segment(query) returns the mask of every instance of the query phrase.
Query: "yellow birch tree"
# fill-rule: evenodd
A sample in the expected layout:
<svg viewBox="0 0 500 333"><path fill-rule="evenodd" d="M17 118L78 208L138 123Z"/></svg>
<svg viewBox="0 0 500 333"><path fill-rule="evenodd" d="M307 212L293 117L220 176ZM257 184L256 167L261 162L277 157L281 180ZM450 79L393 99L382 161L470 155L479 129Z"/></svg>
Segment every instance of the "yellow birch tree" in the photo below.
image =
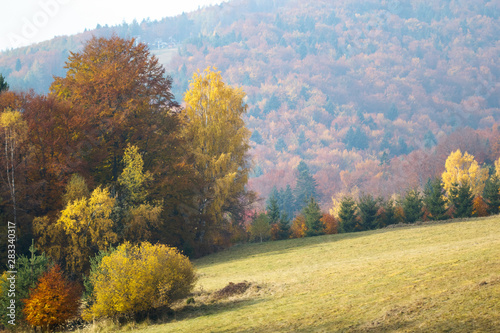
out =
<svg viewBox="0 0 500 333"><path fill-rule="evenodd" d="M445 166L446 170L442 175L443 186L449 196L453 184L460 185L464 184L466 181L471 187L472 191L475 196L481 195L485 186L485 182L488 178L488 170L480 167L478 163L474 158L474 156L469 154L466 151L463 155L459 148L457 151L451 153L446 160Z"/></svg>
<svg viewBox="0 0 500 333"><path fill-rule="evenodd" d="M238 204L237 200L244 195L249 171L249 160L248 156L250 131L246 127L242 117L248 107L244 102L245 93L240 89L226 85L222 80L220 72L213 71L209 67L202 72L194 73L189 89L185 94L184 98L186 105L184 111L186 122L184 128L183 135L191 148L194 172L197 178L197 184L193 184L195 194L194 207L197 217L196 228L198 241L203 242L206 233L212 232L219 227Z"/></svg>

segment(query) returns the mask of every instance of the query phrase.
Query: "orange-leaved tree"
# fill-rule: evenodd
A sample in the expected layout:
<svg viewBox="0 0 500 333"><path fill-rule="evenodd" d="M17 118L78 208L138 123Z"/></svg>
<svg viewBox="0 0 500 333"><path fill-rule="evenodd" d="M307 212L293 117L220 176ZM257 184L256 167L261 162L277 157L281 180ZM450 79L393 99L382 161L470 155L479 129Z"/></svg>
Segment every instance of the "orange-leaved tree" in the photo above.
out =
<svg viewBox="0 0 500 333"><path fill-rule="evenodd" d="M81 289L78 285L67 280L63 275L58 265L55 265L41 277L38 284L28 299L24 300L25 306L23 311L29 324L35 327L39 326L46 330L52 329L58 325L62 324L76 315L79 307L79 298L81 293Z"/></svg>

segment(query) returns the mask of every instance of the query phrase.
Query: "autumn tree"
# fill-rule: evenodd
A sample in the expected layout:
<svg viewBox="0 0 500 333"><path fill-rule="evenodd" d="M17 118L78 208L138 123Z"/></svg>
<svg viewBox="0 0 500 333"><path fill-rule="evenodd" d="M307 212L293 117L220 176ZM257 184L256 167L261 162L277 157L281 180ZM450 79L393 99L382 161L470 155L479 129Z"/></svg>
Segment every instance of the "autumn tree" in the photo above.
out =
<svg viewBox="0 0 500 333"><path fill-rule="evenodd" d="M138 43L133 39L126 40L113 35L111 38L93 38L86 42L82 50L77 53L71 52L65 67L67 71L65 77L56 77L50 88L51 94L57 98L71 103L73 113L84 113L86 117L80 120L88 125L84 133L92 149L86 153L96 182L101 183L117 180L121 170L121 157L127 144L131 143L148 152L146 158L148 167L152 167L155 162L169 154L164 151L169 145L177 140L172 134L178 130L178 120L172 109L176 106L171 91L171 79L165 76L165 70L144 43Z"/></svg>
<svg viewBox="0 0 500 333"><path fill-rule="evenodd" d="M189 152L193 157L192 165L196 179L192 185L194 193L193 211L197 233L196 238L199 243L210 243L223 226L225 219L235 221L239 210L245 209L242 205L249 197L245 188L248 178L250 164L248 155L250 131L245 127L245 123L242 117L246 110L246 106L243 101L245 94L241 89L226 85L222 80L220 72L212 71L209 66L204 72L194 73L189 89L185 94L184 98L186 105L184 112L185 120L183 131L183 136L190 146Z"/></svg>
<svg viewBox="0 0 500 333"><path fill-rule="evenodd" d="M116 228L120 238L136 243L143 241L150 240L152 232L158 228L160 220L160 215L162 211L162 207L160 203L154 204L147 202L148 195L147 184L152 178L150 173L144 171L143 167L144 163L141 155L138 150L138 147L129 145L125 150L123 158L124 168L117 181L118 185L118 195L117 204L115 208L115 217L118 224Z"/></svg>
<svg viewBox="0 0 500 333"><path fill-rule="evenodd" d="M23 311L26 317L26 321L33 327L40 327L47 331L54 329L56 326L64 323L77 315L80 303L80 299L81 289L76 283L68 281L63 275L59 266L55 265L41 277L36 287L32 292L29 298L24 300L25 305Z"/></svg>
<svg viewBox="0 0 500 333"><path fill-rule="evenodd" d="M393 199L391 198L392 199L382 200L379 210L377 214L377 223L378 227L382 228L392 224L396 224L398 222L397 217L395 203Z"/></svg>
<svg viewBox="0 0 500 333"><path fill-rule="evenodd" d="M160 244L155 245L145 242L135 246L126 242L110 253L101 257L97 268L93 271L89 278L92 285L91 306L84 311L83 318L87 320L104 317L118 318L135 314L141 312L148 312L161 307L169 307L174 302L188 295L192 290L196 281L196 274L193 266L187 257L181 254L177 249Z"/></svg>
<svg viewBox="0 0 500 333"><path fill-rule="evenodd" d="M338 232L338 221L330 214L326 213L322 215L321 221L323 225L323 232L326 234L337 234Z"/></svg>
<svg viewBox="0 0 500 333"><path fill-rule="evenodd" d="M7 182L13 207L13 216L14 224L17 225L17 214L16 191L16 167L19 162L18 157L20 144L26 139L27 131L26 122L22 119L22 115L20 111L5 110L0 116L0 126L3 130L4 140L5 168Z"/></svg>
<svg viewBox="0 0 500 333"><path fill-rule="evenodd" d="M306 232L307 230L305 218L300 212L293 220L290 229L290 238L302 238L306 236Z"/></svg>
<svg viewBox="0 0 500 333"><path fill-rule="evenodd" d="M66 187L65 192L63 195L63 203L65 206L71 202L80 199L85 198L89 198L90 194L85 178L78 174L73 174L70 179Z"/></svg>
<svg viewBox="0 0 500 333"><path fill-rule="evenodd" d="M428 217L432 220L441 220L446 219L446 201L444 195L445 193L440 178L435 178L434 180L429 180L424 191L424 203L426 208L429 213Z"/></svg>
<svg viewBox="0 0 500 333"><path fill-rule="evenodd" d="M91 194L89 198L82 197L68 203L61 213L56 223L52 223L49 217L36 218L33 223L34 232L38 237L38 244L44 248L50 256L57 261L63 263L67 270L73 273L81 274L87 272L89 268L89 258L101 250L105 250L117 242L118 237L114 230L115 224L111 217L112 212L115 205L115 198L111 197L108 188L97 187Z"/></svg>
<svg viewBox="0 0 500 333"><path fill-rule="evenodd" d="M462 155L461 150L457 150L449 155L446 161L445 166L446 170L443 172L442 177L443 186L448 195L450 195L450 190L454 184L461 185L467 182L469 185L474 195L480 195L483 191L488 175L488 170L480 167L477 161L475 161L474 157L466 152Z"/></svg>
<svg viewBox="0 0 500 333"><path fill-rule="evenodd" d="M43 253L40 255L35 254L36 252L35 248L33 245L29 248L31 255L29 256L20 255L16 260L15 270L16 292L14 298L16 307L15 312L16 321L22 322L25 318L23 311L24 307L24 304L22 300L29 298L31 292L36 286L40 278L53 264L51 260ZM8 310L12 297L9 296L10 282L13 280L8 280L10 274L6 271L0 278L0 321L5 327L9 327L7 322L12 319L6 315L11 312Z"/></svg>
<svg viewBox="0 0 500 333"><path fill-rule="evenodd" d="M340 203L339 212L338 211L339 225L340 231L344 233L353 232L356 230L357 220L356 207L356 203L352 197L346 196L348 197L343 197Z"/></svg>

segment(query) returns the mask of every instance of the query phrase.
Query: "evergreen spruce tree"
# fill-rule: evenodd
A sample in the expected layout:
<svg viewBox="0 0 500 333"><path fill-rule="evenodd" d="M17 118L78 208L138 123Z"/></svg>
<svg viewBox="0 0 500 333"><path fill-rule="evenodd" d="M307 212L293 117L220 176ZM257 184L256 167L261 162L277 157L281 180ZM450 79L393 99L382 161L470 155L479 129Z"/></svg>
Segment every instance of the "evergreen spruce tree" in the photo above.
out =
<svg viewBox="0 0 500 333"><path fill-rule="evenodd" d="M441 182L441 178L436 178L432 180L429 179L424 192L424 202L425 206L430 213L429 218L433 220L441 220L446 219L446 202L444 198L444 189Z"/></svg>
<svg viewBox="0 0 500 333"><path fill-rule="evenodd" d="M412 189L407 192L403 201L402 205L405 216L408 223L413 223L418 220L422 219L423 213L422 209L423 207L423 201L418 190Z"/></svg>
<svg viewBox="0 0 500 333"><path fill-rule="evenodd" d="M340 228L340 232L346 233L349 232L354 232L356 228L357 221L356 210L356 203L352 197L344 197L341 202L339 211L338 216L340 224L339 223Z"/></svg>
<svg viewBox="0 0 500 333"><path fill-rule="evenodd" d="M377 228L377 214L379 207L377 200L374 199L372 195L368 194L363 194L358 201L358 205L360 221L360 229L365 230L371 230Z"/></svg>
<svg viewBox="0 0 500 333"><path fill-rule="evenodd" d="M297 210L301 210L307 204L311 197L317 197L316 189L317 185L315 179L310 175L308 165L302 160L297 167L297 181L295 189L295 197Z"/></svg>
<svg viewBox="0 0 500 333"><path fill-rule="evenodd" d="M280 239L288 239L290 236L290 221L287 214L286 213L282 213L278 223L278 227L279 231L278 230L279 238Z"/></svg>
<svg viewBox="0 0 500 333"><path fill-rule="evenodd" d="M493 215L499 214L500 210L500 179L494 174L486 181L483 196L488 206L487 210L488 214Z"/></svg>
<svg viewBox="0 0 500 333"><path fill-rule="evenodd" d="M0 93L4 92L2 91L7 91L9 90L9 86L5 79L5 78L1 73L0 75Z"/></svg>
<svg viewBox="0 0 500 333"><path fill-rule="evenodd" d="M311 197L307 206L305 206L303 210L303 214L305 218L306 230L306 236L315 236L323 234L323 225L321 221L322 215L321 210L318 204L313 197Z"/></svg>
<svg viewBox="0 0 500 333"><path fill-rule="evenodd" d="M266 208L267 210L267 215L269 219L271 225L272 225L279 222L280 216L281 215L276 197L272 196L269 200Z"/></svg>
<svg viewBox="0 0 500 333"><path fill-rule="evenodd" d="M288 184L283 194L282 200L283 202L283 211L289 218L293 217L294 214L296 210L295 207L295 199L291 188Z"/></svg>
<svg viewBox="0 0 500 333"><path fill-rule="evenodd" d="M473 202L474 198L471 187L468 182L464 182L457 186L454 183L450 191L451 202L454 208L454 216L459 218L464 217L471 217L473 210Z"/></svg>

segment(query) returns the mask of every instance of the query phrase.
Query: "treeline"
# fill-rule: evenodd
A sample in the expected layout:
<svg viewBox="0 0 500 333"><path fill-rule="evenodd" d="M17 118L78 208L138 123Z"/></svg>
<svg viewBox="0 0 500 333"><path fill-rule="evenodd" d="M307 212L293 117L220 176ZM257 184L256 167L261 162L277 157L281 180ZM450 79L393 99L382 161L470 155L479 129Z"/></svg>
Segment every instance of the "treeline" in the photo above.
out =
<svg viewBox="0 0 500 333"><path fill-rule="evenodd" d="M445 170L441 176L428 180L423 190L416 188L407 189L404 195L390 198L377 197L368 193L362 193L356 198L344 196L339 200L333 198L333 206L328 213L322 213L320 208L314 197L310 197L309 202L292 218L288 209L288 191L273 191L267 203L265 212L255 216L249 227L249 231L253 239L258 241L297 238L327 234L354 232L378 229L397 223L414 223L418 221L441 220L456 218L481 217L498 214L500 210L500 157L493 165L481 167L472 155L456 150L449 155L446 161Z"/></svg>

